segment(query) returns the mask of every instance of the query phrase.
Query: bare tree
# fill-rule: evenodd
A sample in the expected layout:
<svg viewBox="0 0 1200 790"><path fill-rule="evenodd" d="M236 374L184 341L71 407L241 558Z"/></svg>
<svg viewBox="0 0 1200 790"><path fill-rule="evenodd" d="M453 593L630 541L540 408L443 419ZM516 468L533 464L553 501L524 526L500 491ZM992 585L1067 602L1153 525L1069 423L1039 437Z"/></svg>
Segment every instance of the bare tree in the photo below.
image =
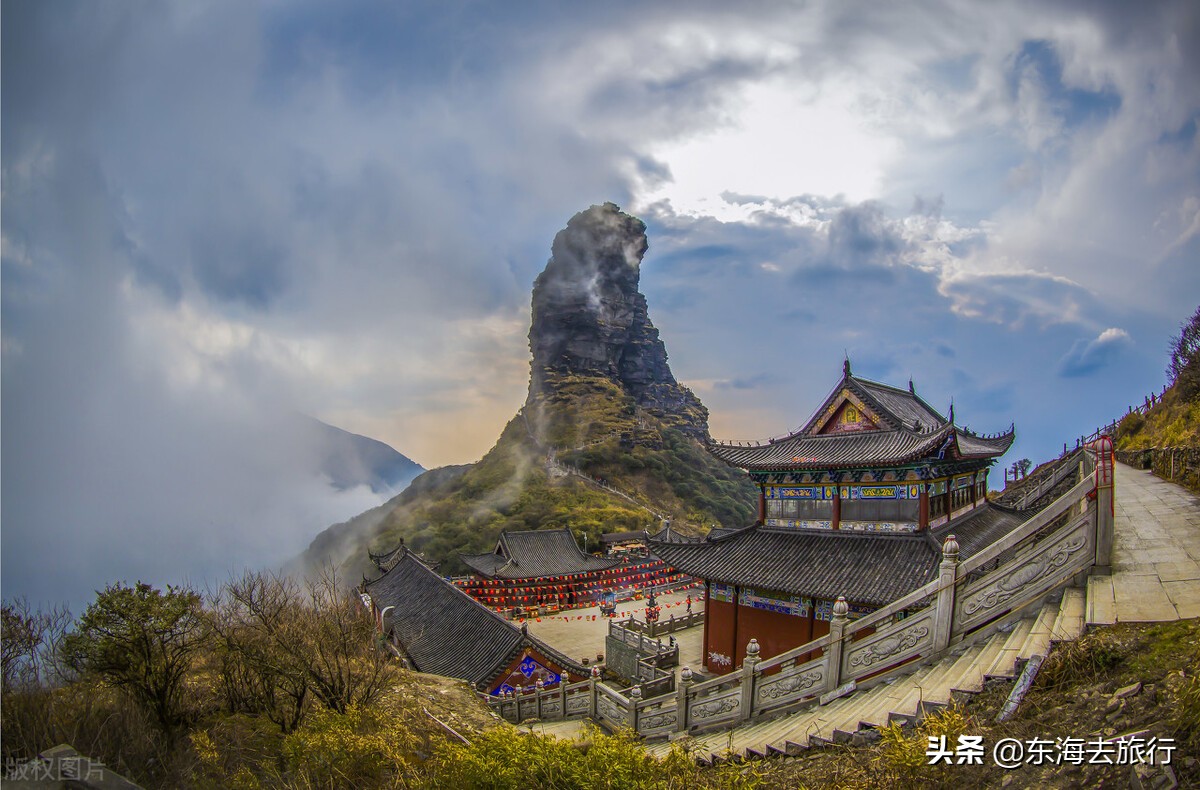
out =
<svg viewBox="0 0 1200 790"><path fill-rule="evenodd" d="M48 611L33 610L27 599L21 598L4 602L0 616L0 661L2 665L1 686L5 692L13 690L53 684L63 679L63 668L59 659L58 647L71 622L70 612L64 607L55 607Z"/></svg>
<svg viewBox="0 0 1200 790"><path fill-rule="evenodd" d="M340 582L332 568L326 567L319 577L299 583L287 577L262 572L250 573L225 585L212 606L213 627L224 649L221 660L221 686L229 709L264 714L286 733L300 726L311 703L344 713L350 705L363 705L375 699L393 680L397 668L386 653L374 649L374 624Z"/></svg>

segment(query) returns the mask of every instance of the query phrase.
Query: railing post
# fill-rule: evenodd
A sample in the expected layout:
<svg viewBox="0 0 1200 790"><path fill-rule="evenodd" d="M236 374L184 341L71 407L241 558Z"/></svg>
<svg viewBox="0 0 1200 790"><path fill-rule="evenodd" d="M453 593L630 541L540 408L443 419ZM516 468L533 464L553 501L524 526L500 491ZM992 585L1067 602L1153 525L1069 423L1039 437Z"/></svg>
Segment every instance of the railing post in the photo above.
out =
<svg viewBox="0 0 1200 790"><path fill-rule="evenodd" d="M1103 569L1109 569L1114 540L1114 482L1113 451L1111 439L1107 437L1102 437L1097 441L1096 452L1096 548L1095 565Z"/></svg>
<svg viewBox="0 0 1200 790"><path fill-rule="evenodd" d="M561 719L565 720L567 717L567 687L569 680L569 676L564 672L560 680L558 687L560 702L559 709L561 713Z"/></svg>
<svg viewBox="0 0 1200 790"><path fill-rule="evenodd" d="M940 564L939 587L935 603L935 615L933 648L935 653L940 653L948 647L953 628L953 621L955 605L955 584L957 576L959 545L954 535L947 535L942 548L943 558Z"/></svg>
<svg viewBox="0 0 1200 790"><path fill-rule="evenodd" d="M688 692L693 679L693 673L687 665L681 669L679 681L676 689L677 699L676 703L677 707L677 731L685 733L688 729Z"/></svg>
<svg viewBox="0 0 1200 790"><path fill-rule="evenodd" d="M642 691L640 685L635 685L630 690L629 695L628 724L631 730L637 733L638 717L638 704L642 697Z"/></svg>
<svg viewBox="0 0 1200 790"><path fill-rule="evenodd" d="M748 644L746 654L742 668L741 695L741 719L745 721L750 719L753 713L752 707L754 699L755 683L755 668L760 660L760 647L756 639L752 638Z"/></svg>
<svg viewBox="0 0 1200 790"><path fill-rule="evenodd" d="M591 670L589 681L589 717L594 719L598 718L597 691L597 687L600 676L600 672L599 667L594 666Z"/></svg>
<svg viewBox="0 0 1200 790"><path fill-rule="evenodd" d="M848 604L843 596L839 596L833 606L830 627L830 642L825 655L825 692L832 691L840 685L840 672L845 628L848 621Z"/></svg>
<svg viewBox="0 0 1200 790"><path fill-rule="evenodd" d="M538 720L542 720L542 700L544 685L544 681L540 678L536 681L535 688L535 715Z"/></svg>

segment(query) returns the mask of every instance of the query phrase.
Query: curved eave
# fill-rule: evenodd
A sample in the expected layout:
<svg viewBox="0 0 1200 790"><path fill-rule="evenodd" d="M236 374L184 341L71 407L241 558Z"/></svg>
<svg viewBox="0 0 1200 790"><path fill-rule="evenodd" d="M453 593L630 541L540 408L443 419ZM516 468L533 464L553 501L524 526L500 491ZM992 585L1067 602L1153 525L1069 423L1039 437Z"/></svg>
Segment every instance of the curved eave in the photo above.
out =
<svg viewBox="0 0 1200 790"><path fill-rule="evenodd" d="M888 431L815 437L805 437L746 447L716 444L709 446L709 452L719 459L735 467L755 472L806 470L818 471L833 468L878 468L912 463L938 451L953 431L953 426L948 426L928 434L917 434L901 431ZM839 455L828 450L849 442L861 442L872 439L883 442L888 440L899 447L883 448L883 453ZM821 456L809 456L814 449L827 451Z"/></svg>
<svg viewBox="0 0 1200 790"><path fill-rule="evenodd" d="M956 430L955 441L956 450L960 458L967 459L982 459L993 458L1003 455L1011 446L1015 439L1015 430L1011 429L1007 432L996 437L982 437L966 431Z"/></svg>

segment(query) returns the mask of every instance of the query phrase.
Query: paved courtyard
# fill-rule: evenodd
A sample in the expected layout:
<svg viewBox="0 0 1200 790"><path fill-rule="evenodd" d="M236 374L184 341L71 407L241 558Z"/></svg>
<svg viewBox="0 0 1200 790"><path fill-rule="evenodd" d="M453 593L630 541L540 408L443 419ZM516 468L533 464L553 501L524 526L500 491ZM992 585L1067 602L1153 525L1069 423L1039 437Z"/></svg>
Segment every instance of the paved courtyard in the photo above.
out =
<svg viewBox="0 0 1200 790"><path fill-rule="evenodd" d="M608 619L601 614L598 607L589 607L527 620L530 632L567 655L578 660L586 658L590 664L600 655L605 653L605 638L608 632ZM703 612L703 588L699 588L657 596L657 602L661 609L660 617L664 622L673 616L680 617L686 613L686 598L691 594L694 612ZM703 626L699 625L674 633L680 647L680 666L689 666L696 672L701 666ZM629 600L618 605L615 620L627 619L631 615L644 622L646 600ZM663 643L668 642L668 636L662 636Z"/></svg>
<svg viewBox="0 0 1200 790"><path fill-rule="evenodd" d="M1119 463L1115 465L1115 537L1110 577L1094 575L1088 581L1088 623L1153 622L1200 617L1200 498L1179 486L1156 477L1149 471L1135 469Z"/></svg>

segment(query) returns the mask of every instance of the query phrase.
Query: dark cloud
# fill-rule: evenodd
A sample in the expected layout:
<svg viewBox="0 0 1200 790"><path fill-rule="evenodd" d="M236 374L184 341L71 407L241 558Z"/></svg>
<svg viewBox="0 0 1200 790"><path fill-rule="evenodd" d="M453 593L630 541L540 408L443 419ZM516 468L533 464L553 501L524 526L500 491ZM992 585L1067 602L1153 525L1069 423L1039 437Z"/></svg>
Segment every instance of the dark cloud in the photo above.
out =
<svg viewBox="0 0 1200 790"><path fill-rule="evenodd" d="M880 267L887 265L908 246L893 225L886 220L882 208L876 203L868 202L855 206L846 207L836 214L828 232L829 257L830 263L850 269L867 266Z"/></svg>

